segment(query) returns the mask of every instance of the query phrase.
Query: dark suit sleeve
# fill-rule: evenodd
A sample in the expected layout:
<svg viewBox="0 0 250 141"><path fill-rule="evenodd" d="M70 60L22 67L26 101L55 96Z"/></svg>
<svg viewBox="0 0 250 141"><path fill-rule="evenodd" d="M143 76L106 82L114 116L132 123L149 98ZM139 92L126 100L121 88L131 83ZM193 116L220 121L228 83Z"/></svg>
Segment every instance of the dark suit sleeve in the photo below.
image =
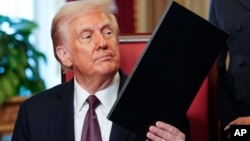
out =
<svg viewBox="0 0 250 141"><path fill-rule="evenodd" d="M224 44L226 45L222 48L220 53L218 57L218 62L219 72L224 74L226 69L226 66L225 61L227 56L227 52L228 50L226 44ZM215 0L210 0L209 18L208 18L210 22L214 24L214 25L219 27L220 26L219 23L216 9Z"/></svg>
<svg viewBox="0 0 250 141"><path fill-rule="evenodd" d="M27 124L28 124L25 112L26 111L25 106L25 105L23 102L20 106L20 107L17 119L15 125L12 138L12 141L29 141L28 136L28 131Z"/></svg>
<svg viewBox="0 0 250 141"><path fill-rule="evenodd" d="M214 0L210 0L210 4L209 15L209 21L214 24L217 25L218 25L217 19L215 11L215 4Z"/></svg>
<svg viewBox="0 0 250 141"><path fill-rule="evenodd" d="M185 117L182 122L181 121L180 127L176 127L180 129L179 130L183 132L185 134L186 138L186 140L184 141L191 141L190 128L190 126L189 121L187 117Z"/></svg>

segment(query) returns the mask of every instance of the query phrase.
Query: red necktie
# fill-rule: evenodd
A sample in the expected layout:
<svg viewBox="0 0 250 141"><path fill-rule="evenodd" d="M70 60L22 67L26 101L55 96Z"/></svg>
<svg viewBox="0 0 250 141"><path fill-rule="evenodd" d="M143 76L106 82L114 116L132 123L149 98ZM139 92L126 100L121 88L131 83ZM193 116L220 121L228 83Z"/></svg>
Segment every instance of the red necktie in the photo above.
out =
<svg viewBox="0 0 250 141"><path fill-rule="evenodd" d="M101 133L100 128L98 122L97 116L95 112L95 108L101 103L95 95L91 95L87 98L86 102L90 103L89 104L89 108L86 114L85 120L83 126L82 132L81 141L101 141Z"/></svg>

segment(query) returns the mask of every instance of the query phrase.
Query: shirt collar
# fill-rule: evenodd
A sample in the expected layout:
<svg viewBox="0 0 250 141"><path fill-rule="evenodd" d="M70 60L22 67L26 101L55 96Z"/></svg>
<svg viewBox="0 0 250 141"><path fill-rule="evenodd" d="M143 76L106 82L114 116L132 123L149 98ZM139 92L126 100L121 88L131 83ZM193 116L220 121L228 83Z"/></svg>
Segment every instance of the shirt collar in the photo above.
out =
<svg viewBox="0 0 250 141"><path fill-rule="evenodd" d="M95 94L98 99L99 99L101 103L104 107L105 109L105 111L109 112L114 104L117 97L118 90L120 81L120 77L118 72L117 72L114 77L112 81L108 87L104 89L99 91ZM90 94L84 89L82 88L76 80L75 78L74 81L74 106L75 112L80 112L81 109L85 103L85 102L87 98Z"/></svg>

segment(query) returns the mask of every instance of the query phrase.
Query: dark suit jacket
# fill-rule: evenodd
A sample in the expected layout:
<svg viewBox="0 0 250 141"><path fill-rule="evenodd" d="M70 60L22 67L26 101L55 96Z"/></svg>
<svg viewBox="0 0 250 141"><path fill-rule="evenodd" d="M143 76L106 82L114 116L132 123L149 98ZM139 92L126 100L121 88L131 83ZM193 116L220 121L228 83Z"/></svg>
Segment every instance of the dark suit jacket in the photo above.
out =
<svg viewBox="0 0 250 141"><path fill-rule="evenodd" d="M74 116L73 109L74 111L73 102L74 82L73 79L70 81L35 95L24 102L21 105L15 127L13 134L12 141L74 141ZM118 125L113 123L110 137L110 141L144 141L146 140L129 131L123 128ZM188 127L187 119L185 121L185 125L181 130L187 134L187 140L189 140ZM127 77L123 73L120 73L121 79L120 89L124 83Z"/></svg>
<svg viewBox="0 0 250 141"><path fill-rule="evenodd" d="M229 32L230 34L229 39L228 37L227 45L221 53L218 59L219 65L219 81L220 109L221 127L223 128L231 121L240 116L250 115L250 57L250 0L211 0L211 7L210 11L209 20L216 25ZM225 59L228 50L230 54L230 64L228 70L229 71L225 71ZM221 133L225 139L228 134L222 131Z"/></svg>

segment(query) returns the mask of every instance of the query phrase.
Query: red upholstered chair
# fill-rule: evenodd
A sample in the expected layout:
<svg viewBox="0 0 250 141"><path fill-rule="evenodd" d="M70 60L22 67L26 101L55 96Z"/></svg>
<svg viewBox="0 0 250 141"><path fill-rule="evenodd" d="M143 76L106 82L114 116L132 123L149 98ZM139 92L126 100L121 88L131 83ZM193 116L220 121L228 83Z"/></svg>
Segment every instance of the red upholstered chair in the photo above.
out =
<svg viewBox="0 0 250 141"><path fill-rule="evenodd" d="M207 78L204 81L202 85L190 107L187 113L190 123L192 141L218 141L219 133L218 127L219 127L218 123L217 106L217 96L216 86L217 88L216 80L217 76L216 75L216 68L214 64ZM127 74L129 74L149 39L149 36L121 36L120 39L120 44L119 44L121 56L121 69ZM71 72L66 74L62 74L62 81L64 82L72 78L73 74Z"/></svg>

